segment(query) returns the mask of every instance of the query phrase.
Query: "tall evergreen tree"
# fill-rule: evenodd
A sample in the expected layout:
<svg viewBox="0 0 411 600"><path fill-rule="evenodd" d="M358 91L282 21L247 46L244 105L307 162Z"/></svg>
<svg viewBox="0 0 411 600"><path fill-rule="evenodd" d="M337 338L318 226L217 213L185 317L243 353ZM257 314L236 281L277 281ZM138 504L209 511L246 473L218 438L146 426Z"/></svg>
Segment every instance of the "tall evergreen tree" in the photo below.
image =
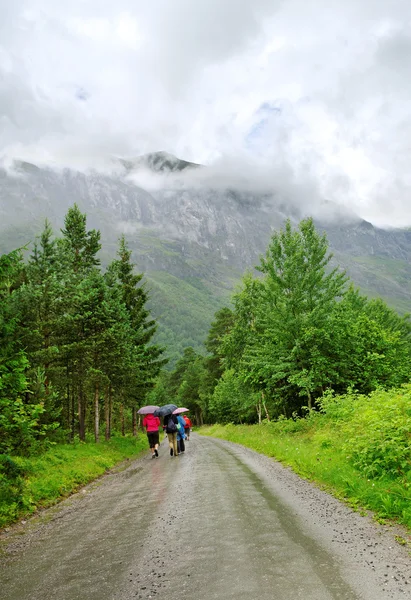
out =
<svg viewBox="0 0 411 600"><path fill-rule="evenodd" d="M58 240L59 261L62 268L61 279L64 284L65 291L64 295L60 300L60 317L59 328L62 339L62 360L65 364L67 376L71 378L72 413L74 413L74 405L77 404L78 428L80 440L84 441L86 432L87 400L86 388L87 360L87 335L84 328L84 316L81 312L83 302L86 302L87 290L84 280L96 272L96 268L100 263L97 254L101 247L100 240L100 232L95 230L87 231L86 222L86 215L81 212L75 203L67 212L64 223L64 227L61 231L63 237Z"/></svg>
<svg viewBox="0 0 411 600"><path fill-rule="evenodd" d="M129 316L130 330L130 363L128 367L128 375L122 379L118 389L122 399L122 414L124 414L124 405L130 406L133 413L133 426L135 429L136 417L136 407L143 402L148 392L152 388L161 368L167 361L161 358L164 349L152 343L152 339L156 331L156 322L151 318L147 307L148 297L146 287L142 281L143 275L135 272L135 266L131 261L131 254L124 236L119 240L118 257L109 266L107 276L108 280L112 286L118 286L120 293L121 299Z"/></svg>
<svg viewBox="0 0 411 600"><path fill-rule="evenodd" d="M68 264L71 270L77 273L87 270L100 264L97 254L101 248L100 238L101 236L100 231L93 229L87 232L87 216L81 212L77 204L74 204L68 211L65 217L64 223L64 227L61 231L63 236L59 243L63 252L62 257Z"/></svg>
<svg viewBox="0 0 411 600"><path fill-rule="evenodd" d="M42 402L37 404L25 402L25 397L28 386L26 376L28 361L25 353L21 348L18 342L17 332L19 324L19 317L16 313L13 298L16 286L23 268L21 252L16 251L6 255L0 256L0 453L23 452L28 449L43 432L38 420L44 409Z"/></svg>
<svg viewBox="0 0 411 600"><path fill-rule="evenodd" d="M29 380L35 382L40 380L44 382L46 401L46 417L52 421L57 417L57 413L61 408L52 404L57 399L50 389L53 370L57 369L58 351L56 334L58 307L58 298L64 293L62 288L56 246L50 224L47 220L40 238L35 243L34 250L24 270L25 274L23 285L18 290L15 298L21 315L21 325L19 329L19 337L23 346L26 350L30 363L30 368L27 374Z"/></svg>

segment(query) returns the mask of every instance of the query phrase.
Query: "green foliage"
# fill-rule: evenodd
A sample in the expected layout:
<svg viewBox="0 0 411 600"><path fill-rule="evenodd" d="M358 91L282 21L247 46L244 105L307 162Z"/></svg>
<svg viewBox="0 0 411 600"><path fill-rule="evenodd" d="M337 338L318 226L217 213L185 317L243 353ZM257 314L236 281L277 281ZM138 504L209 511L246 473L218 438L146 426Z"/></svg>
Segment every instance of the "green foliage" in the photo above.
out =
<svg viewBox="0 0 411 600"><path fill-rule="evenodd" d="M239 422L251 422L255 417L255 407L258 402L258 398L259 394L252 391L236 373L232 368L225 371L215 387L209 406L209 412L213 419L220 423Z"/></svg>
<svg viewBox="0 0 411 600"><path fill-rule="evenodd" d="M25 472L23 468L19 465L9 456L4 454L0 454L0 527L5 524L13 520L20 509L24 508L24 500L23 496L24 486L24 478Z"/></svg>
<svg viewBox="0 0 411 600"><path fill-rule="evenodd" d="M100 231L87 231L87 218L75 204L67 213L61 238L55 240L48 221L26 265L22 263L21 253L17 252L0 257L0 450L24 453L37 450L39 440L62 441L69 435L72 441L78 435L83 442L90 427L94 429L95 439L99 440L100 414L104 408L105 434L108 440L113 424L119 420L122 431L132 408L131 425L135 422L135 411L153 385L164 361L161 357L164 349L151 342L157 326L147 310L148 296L141 274L136 274L126 242L120 238L118 256L103 274L98 256L100 246Z"/></svg>
<svg viewBox="0 0 411 600"><path fill-rule="evenodd" d="M59 243L62 250L62 255L73 272L77 273L99 265L100 261L97 257L97 253L101 249L100 238L100 232L96 230L87 231L86 226L87 217L80 210L76 203L74 206L68 210L64 222L65 228L61 230L63 236Z"/></svg>
<svg viewBox="0 0 411 600"><path fill-rule="evenodd" d="M197 424L202 424L207 415L208 402L207 387L205 379L207 375L204 365L204 358L196 353L193 348L190 347L185 349L182 358L178 361L174 370L163 380L163 384L166 384L167 393L169 400L180 406L184 406L189 409L193 413L194 419Z"/></svg>
<svg viewBox="0 0 411 600"><path fill-rule="evenodd" d="M227 419L239 422L248 418L241 408L244 403L240 395L235 397L224 379L224 370L234 370L236 376L248 389L248 395L260 394L260 399L255 402L256 410L255 418L261 420L263 412L267 417L290 416L296 411L300 414L312 408L327 389L342 393L351 387L365 394L380 387L389 388L409 381L411 374L411 341L409 316L400 317L381 300L368 300L351 287L346 287L347 279L344 273L330 267L331 256L326 238L318 234L311 219L303 220L294 230L288 220L283 230L274 233L266 255L257 269L263 274L260 279L248 273L244 276L242 289L235 294L233 300L234 310L227 313L224 330L221 310L217 316L216 325L221 320L222 333L207 347L211 354L204 366L208 373L219 380L212 399L209 403L212 408L211 418L222 419L222 410L227 411ZM215 334L210 330L211 341ZM232 373L226 379L231 381Z"/></svg>
<svg viewBox="0 0 411 600"><path fill-rule="evenodd" d="M26 374L28 362L25 352L20 348L16 338L18 327L18 319L14 307L14 299L22 270L21 253L17 251L8 255L0 256L0 455L15 451L26 452L32 446L44 435L46 430L40 423L40 417L44 410L43 403L32 403L27 396L28 392Z"/></svg>
<svg viewBox="0 0 411 600"><path fill-rule="evenodd" d="M341 434L346 441L343 446L343 450L353 465L367 477L376 478L384 478L388 476L400 480L405 489L411 489L411 384L397 390L384 391L378 390L373 392L368 396L351 393L335 398L330 395L324 398L321 405L326 416L341 419L340 426Z"/></svg>

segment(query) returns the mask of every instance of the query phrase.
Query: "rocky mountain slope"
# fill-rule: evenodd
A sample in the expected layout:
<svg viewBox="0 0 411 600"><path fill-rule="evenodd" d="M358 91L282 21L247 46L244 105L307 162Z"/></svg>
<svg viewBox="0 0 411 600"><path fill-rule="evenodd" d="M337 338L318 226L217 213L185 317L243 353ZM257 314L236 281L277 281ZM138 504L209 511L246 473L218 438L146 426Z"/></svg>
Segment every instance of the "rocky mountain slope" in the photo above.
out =
<svg viewBox="0 0 411 600"><path fill-rule="evenodd" d="M125 234L133 251L133 257L139 268L145 272L151 290L152 310L160 321L159 340L172 346L177 355L186 344L199 347L214 313L229 297L232 290L244 271L257 264L259 254L265 251L272 231L280 226L288 216L297 222L303 215L299 206L276 198L274 194L254 194L191 175L205 172L206 168L160 152L135 159L114 161L112 170L108 174L42 168L26 163L15 163L12 169L0 171L0 253L28 243L40 232L45 218L49 219L58 233L68 207L75 202L88 214L88 224L101 230L104 243L102 260L105 264L114 255L118 235ZM378 229L357 217L340 210L334 218L328 205L323 221L317 218L318 227L326 231L337 263L344 267L357 285L370 295L380 295L402 312L411 310L411 231Z"/></svg>

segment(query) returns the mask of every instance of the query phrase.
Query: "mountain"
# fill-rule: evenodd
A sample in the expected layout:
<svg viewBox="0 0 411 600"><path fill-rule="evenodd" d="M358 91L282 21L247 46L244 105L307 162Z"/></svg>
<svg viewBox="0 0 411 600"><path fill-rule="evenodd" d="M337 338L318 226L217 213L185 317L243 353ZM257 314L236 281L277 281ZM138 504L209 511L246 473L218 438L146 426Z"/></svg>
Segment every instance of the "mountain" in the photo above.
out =
<svg viewBox="0 0 411 600"><path fill-rule="evenodd" d="M134 172L142 168L147 168L153 172L170 172L172 173L181 172L187 169L201 167L201 165L180 159L171 154L164 151L154 153L150 153L133 159L117 159L125 168L127 172Z"/></svg>
<svg viewBox="0 0 411 600"><path fill-rule="evenodd" d="M102 260L104 265L114 256L118 237L125 233L139 269L145 272L151 295L152 312L160 322L158 341L170 345L172 358L176 358L187 344L199 348L215 311L229 300L229 296L245 270L253 268L266 248L272 231L282 225L288 216L296 222L309 212L308 208L267 193L245 191L207 176L207 167L181 160L165 152L159 152L132 159L115 159L110 173L87 172L39 167L31 163L16 162L11 170L0 169L0 253L31 243L42 228L45 218L49 219L57 232L62 226L65 213L75 201L88 216L88 226L101 229L103 241ZM361 289L370 296L381 296L391 305L403 312L411 310L411 231L380 229L339 207L326 202L320 209L316 208L316 225L327 233L336 263L342 266Z"/></svg>

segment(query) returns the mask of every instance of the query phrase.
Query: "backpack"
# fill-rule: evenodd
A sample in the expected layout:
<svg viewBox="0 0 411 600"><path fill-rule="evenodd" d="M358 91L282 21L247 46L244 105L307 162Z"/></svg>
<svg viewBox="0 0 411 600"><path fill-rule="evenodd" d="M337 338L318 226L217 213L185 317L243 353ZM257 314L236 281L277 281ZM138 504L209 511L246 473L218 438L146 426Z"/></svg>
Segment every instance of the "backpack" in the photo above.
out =
<svg viewBox="0 0 411 600"><path fill-rule="evenodd" d="M172 417L170 416L166 426L166 431L169 433L173 433L177 432L177 426Z"/></svg>

